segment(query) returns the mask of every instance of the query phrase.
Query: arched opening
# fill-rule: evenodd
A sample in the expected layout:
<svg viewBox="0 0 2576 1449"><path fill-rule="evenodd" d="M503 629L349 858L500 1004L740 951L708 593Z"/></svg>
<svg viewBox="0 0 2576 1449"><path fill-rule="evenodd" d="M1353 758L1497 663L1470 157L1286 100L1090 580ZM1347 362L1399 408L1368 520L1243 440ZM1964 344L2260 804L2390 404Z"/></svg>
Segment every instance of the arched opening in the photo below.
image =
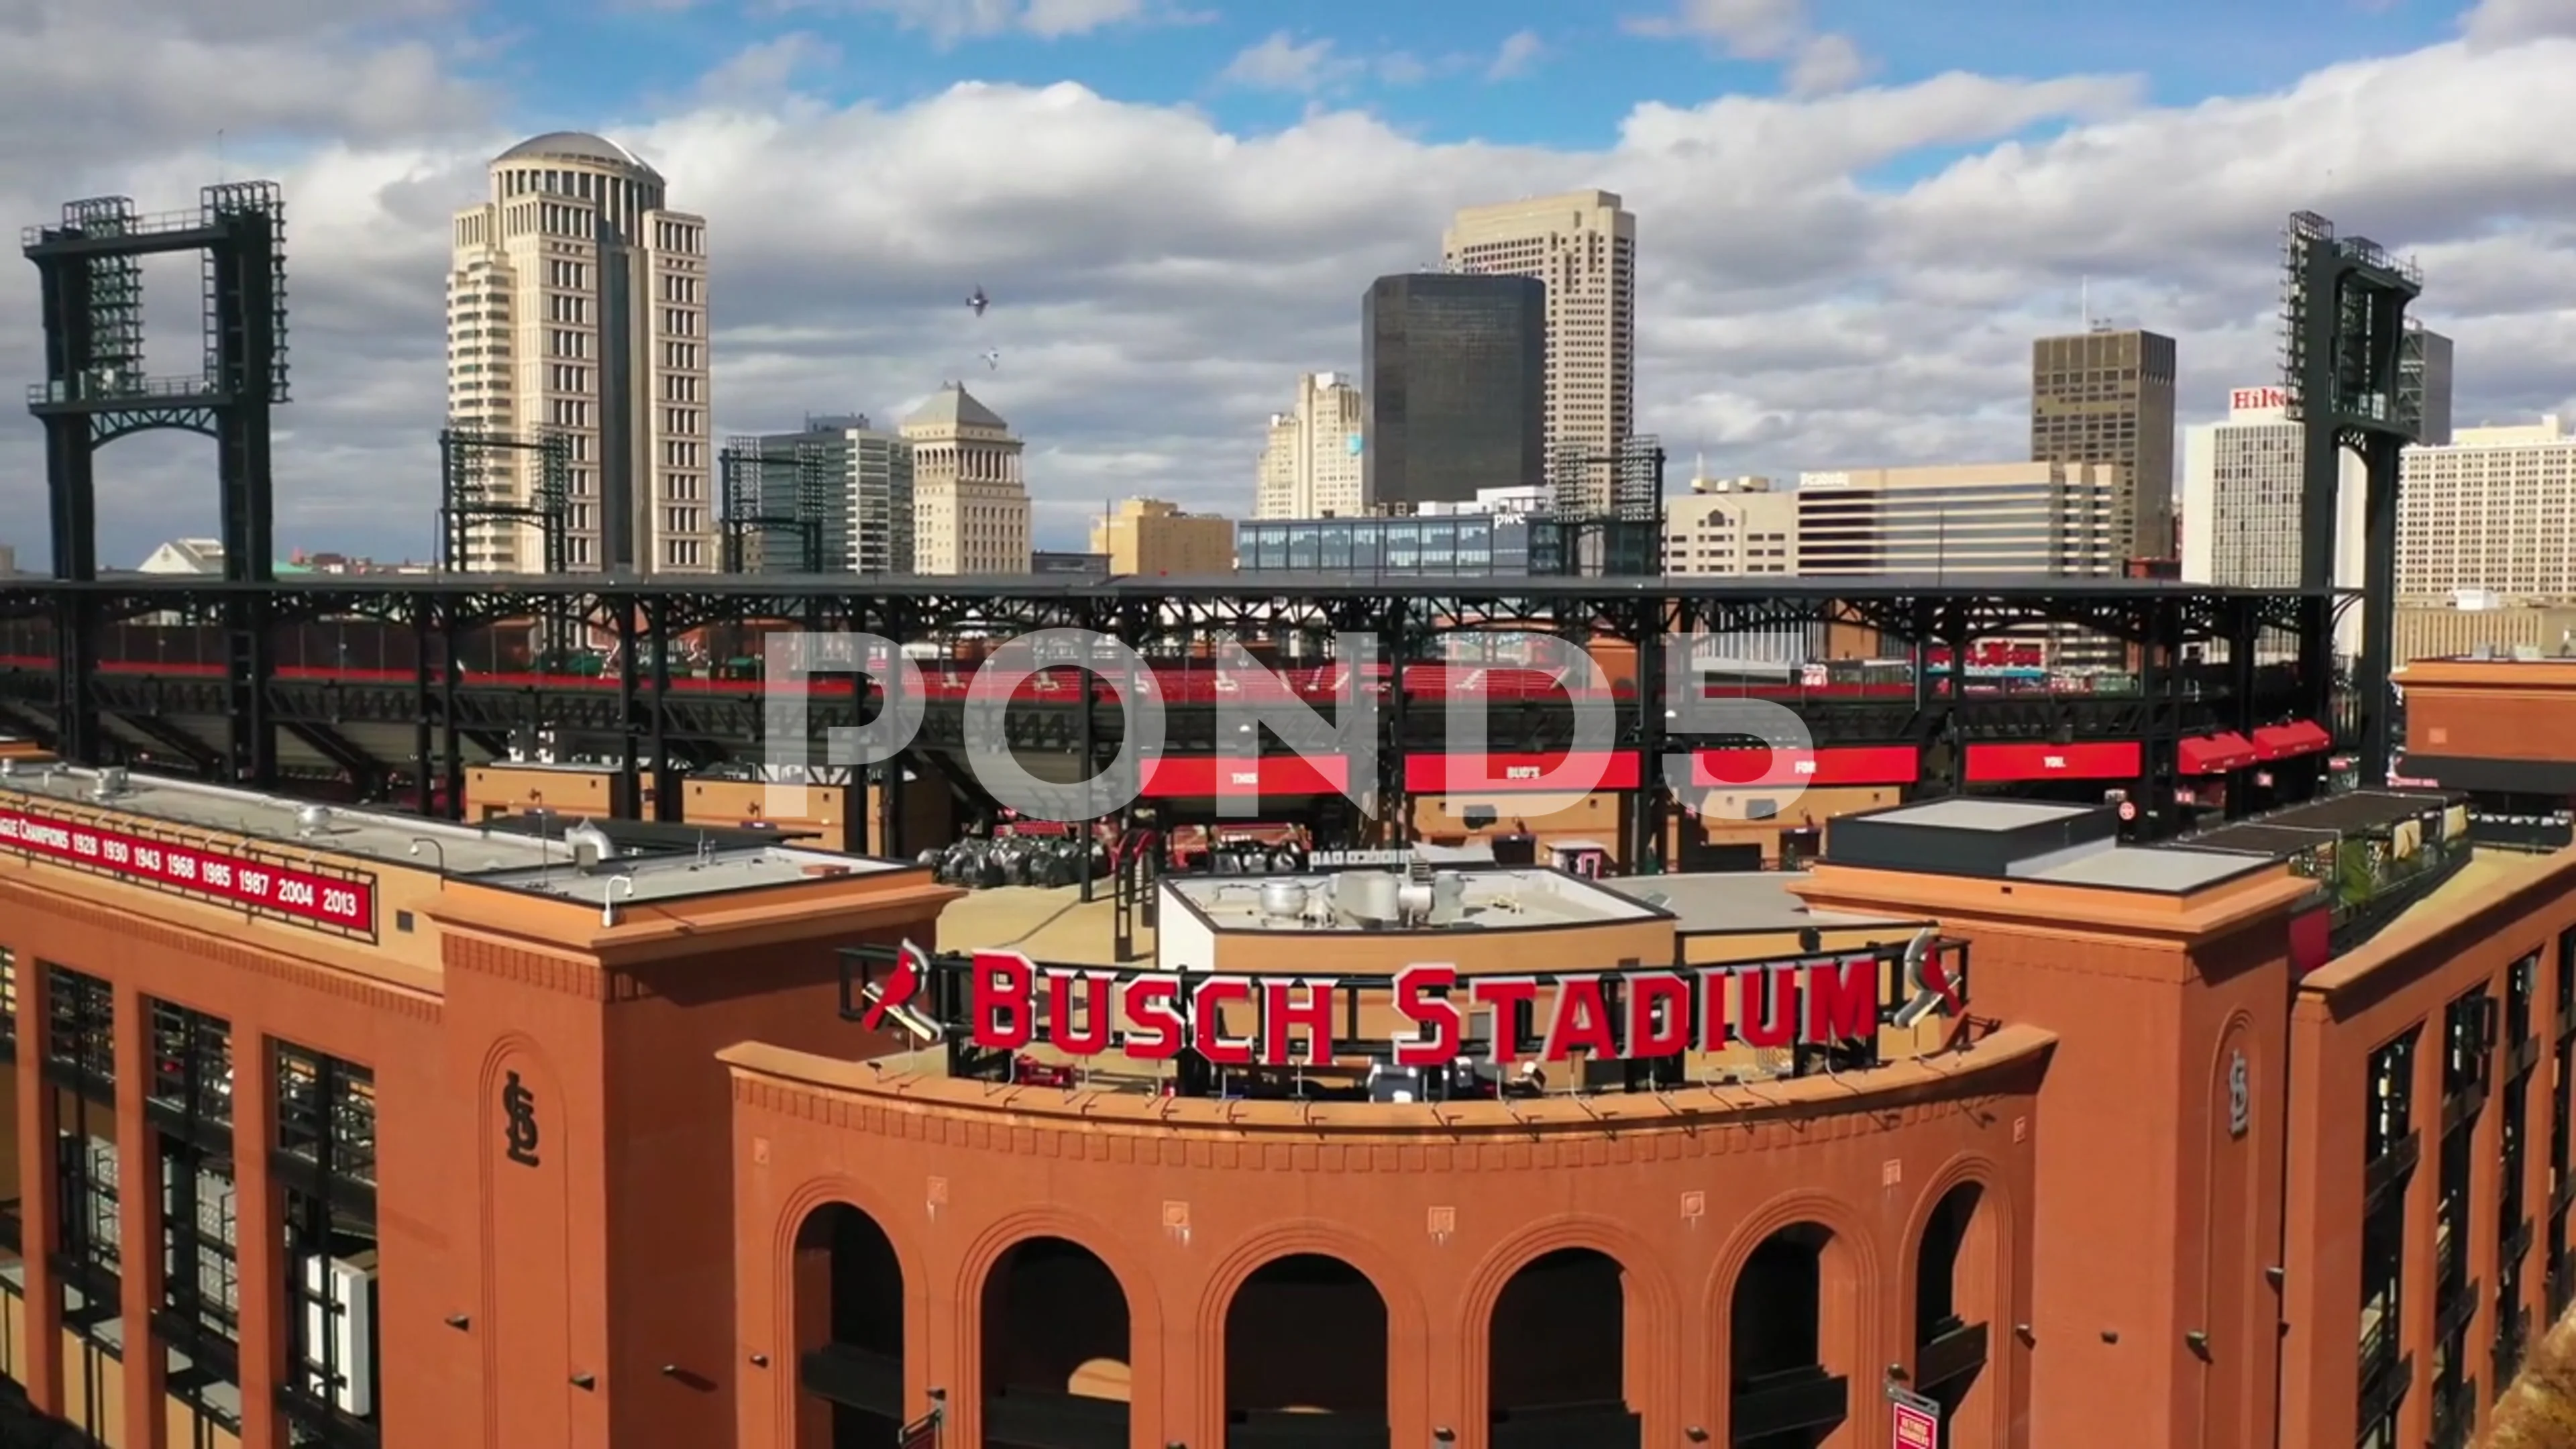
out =
<svg viewBox="0 0 2576 1449"><path fill-rule="evenodd" d="M1131 1356L1130 1311L1124 1288L1108 1265L1090 1250L1062 1238L1042 1237L1015 1244L991 1267L981 1294L982 1442L994 1449L1128 1449Z"/></svg>
<svg viewBox="0 0 2576 1449"><path fill-rule="evenodd" d="M1730 1322L1731 1443L1738 1449L1820 1449L1850 1415L1849 1383L1838 1362L1837 1339L1848 1340L1848 1293L1828 1294L1836 1268L1833 1233L1819 1225L1804 1222L1779 1229L1755 1248L1740 1271L1732 1294Z"/></svg>
<svg viewBox="0 0 2576 1449"><path fill-rule="evenodd" d="M1388 1312L1378 1288L1356 1268L1330 1255L1298 1254L1271 1261L1244 1281L1228 1306L1225 1329L1226 1449L1385 1449L1388 1443Z"/></svg>
<svg viewBox="0 0 2576 1449"><path fill-rule="evenodd" d="M801 1449L892 1449L904 1424L905 1284L892 1241L871 1217L849 1204L829 1203L816 1208L800 1226L795 1245L793 1289L801 1396L797 1442Z"/></svg>
<svg viewBox="0 0 2576 1449"><path fill-rule="evenodd" d="M1915 1258L1914 1391L1938 1404L1946 1428L1945 1442L1969 1427L1963 1420L1973 1416L1975 1391L1987 1362L1990 1325L1994 1310L1989 1214L1982 1212L1983 1188L1973 1181L1952 1187L1936 1204L1924 1228Z"/></svg>
<svg viewBox="0 0 2576 1449"><path fill-rule="evenodd" d="M1641 1428L1627 1388L1625 1273L1616 1260L1596 1250L1573 1248L1547 1253L1517 1270L1497 1298L1489 1322L1487 1398L1492 1449L1629 1449L1640 1442Z"/></svg>

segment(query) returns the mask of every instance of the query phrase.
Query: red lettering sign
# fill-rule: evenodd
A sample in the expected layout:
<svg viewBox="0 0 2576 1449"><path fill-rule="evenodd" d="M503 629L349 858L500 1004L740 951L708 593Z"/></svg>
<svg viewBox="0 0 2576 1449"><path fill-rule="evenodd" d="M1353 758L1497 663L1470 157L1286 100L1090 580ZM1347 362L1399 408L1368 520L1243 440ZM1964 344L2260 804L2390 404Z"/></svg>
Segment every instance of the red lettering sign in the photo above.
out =
<svg viewBox="0 0 2576 1449"><path fill-rule="evenodd" d="M1170 1059L1187 1044L1212 1063L1240 1066L1328 1065L1334 1061L1337 1026L1355 1018L1364 994L1373 1010L1391 1010L1402 1024L1388 1046L1397 1065L1449 1066L1465 1053L1470 1012L1490 1023L1492 1060L1508 1063L1532 1045L1538 1060L1658 1058L1735 1044L1773 1048L1875 1041L1890 994L1919 984L1882 978L1901 964L1880 954L1679 971L1634 969L1547 977L1463 976L1450 964L1418 964L1401 970L1387 984L1359 987L1329 978L1153 973L1124 978L1093 968L1040 966L1016 951L980 951L973 954L967 1038L986 1050L1015 1052L1040 1043L1076 1059L1116 1052L1149 1060ZM898 971L886 988L912 990L918 976ZM1945 983L1938 1009L1952 1015L1959 1005Z"/></svg>
<svg viewBox="0 0 2576 1449"><path fill-rule="evenodd" d="M327 875L209 848L179 845L9 808L0 808L0 848L167 891L253 909L302 923L365 932L374 929L375 905L373 879Z"/></svg>
<svg viewBox="0 0 2576 1449"><path fill-rule="evenodd" d="M1405 789L1416 794L1445 794L1455 792L1546 790L1552 786L1548 776L1570 774L1569 755L1496 752L1485 756L1410 754L1404 760ZM1599 780L1593 788L1604 790L1630 790L1638 788L1641 774L1635 751L1615 751L1595 755L1582 762L1586 779L1597 765Z"/></svg>

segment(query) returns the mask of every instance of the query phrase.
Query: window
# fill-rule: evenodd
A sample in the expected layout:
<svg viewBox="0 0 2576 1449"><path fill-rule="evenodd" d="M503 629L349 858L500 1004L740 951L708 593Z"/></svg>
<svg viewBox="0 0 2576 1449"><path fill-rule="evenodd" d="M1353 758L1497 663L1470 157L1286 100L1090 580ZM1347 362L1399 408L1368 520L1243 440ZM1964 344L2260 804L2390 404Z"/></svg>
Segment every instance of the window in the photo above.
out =
<svg viewBox="0 0 2576 1449"><path fill-rule="evenodd" d="M229 1024L222 1019L157 999L150 1003L153 1067L145 1105L157 1139L162 1209L162 1303L152 1323L164 1354L167 1389L205 1419L237 1432L240 1426L238 1236L231 1113L234 1072Z"/></svg>
<svg viewBox="0 0 2576 1449"><path fill-rule="evenodd" d="M274 1049L279 1139L271 1159L283 1192L285 1302L291 1379L278 1391L296 1443L371 1447L375 1443L376 1274L374 1082L367 1068L304 1048L278 1042Z"/></svg>
<svg viewBox="0 0 2576 1449"><path fill-rule="evenodd" d="M103 979L47 964L47 1075L76 1090L97 1093L100 1101L112 1102L115 1072L113 987Z"/></svg>
<svg viewBox="0 0 2576 1449"><path fill-rule="evenodd" d="M2474 1428L2475 1381L2467 1372L2467 1330L2477 1305L2480 1286L2468 1279L2472 1211L2471 1190L2475 1126L2483 1107L2492 1051L2496 1015L2493 998L2483 987L2455 999L2445 1010L2444 1097L2434 1231L2434 1308L2433 1395L2434 1449L2464 1449Z"/></svg>
<svg viewBox="0 0 2576 1449"><path fill-rule="evenodd" d="M2361 1259L2362 1279L2359 1330L2359 1416L2361 1445L2394 1446L2398 1412L2412 1378L2411 1364L2400 1360L2399 1351L2405 1247L2408 1235L2407 1190L2416 1158L2416 1136L2412 1121L2412 1090L2418 1029L2380 1048L2371 1057L2366 1081L2365 1192Z"/></svg>

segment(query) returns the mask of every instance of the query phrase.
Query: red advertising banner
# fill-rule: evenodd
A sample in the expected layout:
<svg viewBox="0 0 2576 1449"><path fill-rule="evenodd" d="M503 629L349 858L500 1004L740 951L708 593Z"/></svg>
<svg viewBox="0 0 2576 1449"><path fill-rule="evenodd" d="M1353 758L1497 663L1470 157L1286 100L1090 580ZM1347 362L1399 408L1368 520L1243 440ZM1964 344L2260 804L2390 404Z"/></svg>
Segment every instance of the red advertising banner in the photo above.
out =
<svg viewBox="0 0 2576 1449"><path fill-rule="evenodd" d="M350 879L307 871L224 851L184 846L0 806L0 849L61 863L162 890L260 911L304 924L372 933L376 921L373 878Z"/></svg>
<svg viewBox="0 0 2576 1449"><path fill-rule="evenodd" d="M1249 759L1214 756L1184 757L1169 756L1144 761L1141 793L1148 798L1196 798L1235 792L1283 795L1335 794L1343 790L1349 776L1348 757L1330 756L1311 759L1294 755L1275 755Z"/></svg>
<svg viewBox="0 0 2576 1449"><path fill-rule="evenodd" d="M1693 785L1706 788L1902 785L1914 783L1919 777L1919 756L1914 746L1827 747L1808 750L1774 750L1761 746L1698 750L1693 753Z"/></svg>
<svg viewBox="0 0 2576 1449"><path fill-rule="evenodd" d="M1940 1423L1937 1414L1915 1404L1900 1400L1891 1400L1892 1442L1896 1449L1939 1449Z"/></svg>
<svg viewBox="0 0 2576 1449"><path fill-rule="evenodd" d="M1564 784L1549 781L1546 776L1563 771L1571 755L1497 752L1482 756L1418 754L1407 755L1404 770L1405 788L1409 793L1430 794L1566 790ZM1598 790L1634 790L1640 783L1638 756L1632 751L1610 751L1590 757L1599 764Z"/></svg>
<svg viewBox="0 0 2576 1449"><path fill-rule="evenodd" d="M2143 758L2141 743L2133 740L2068 743L1973 743L1966 748L1965 776L1968 781L1983 783L2067 779L2133 780L2142 774Z"/></svg>

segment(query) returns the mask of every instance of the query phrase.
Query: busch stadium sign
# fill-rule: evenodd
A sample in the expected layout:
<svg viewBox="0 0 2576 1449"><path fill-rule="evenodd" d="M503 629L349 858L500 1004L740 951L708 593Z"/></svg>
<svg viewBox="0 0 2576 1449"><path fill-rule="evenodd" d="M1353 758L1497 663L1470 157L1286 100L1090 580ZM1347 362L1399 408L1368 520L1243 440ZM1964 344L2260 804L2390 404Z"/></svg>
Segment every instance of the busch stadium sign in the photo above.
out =
<svg viewBox="0 0 2576 1449"><path fill-rule="evenodd" d="M1964 948L1926 933L1910 945L1845 954L1717 966L1502 975L1461 973L1452 965L1426 962L1380 977L1113 970L1037 963L1019 952L993 950L938 958L906 945L845 1002L845 1012L872 1029L905 1017L986 1052L1017 1052L1042 1045L1075 1060L1113 1054L1144 1061L1169 1061L1189 1052L1218 1066L1313 1067L1378 1059L1409 1067L1438 1067L1468 1061L1648 1060L1730 1048L1875 1047L1881 1026L1909 1027L1931 1016L1956 1017L1964 1007ZM1389 1028L1377 1041L1360 1037L1363 1014Z"/></svg>

